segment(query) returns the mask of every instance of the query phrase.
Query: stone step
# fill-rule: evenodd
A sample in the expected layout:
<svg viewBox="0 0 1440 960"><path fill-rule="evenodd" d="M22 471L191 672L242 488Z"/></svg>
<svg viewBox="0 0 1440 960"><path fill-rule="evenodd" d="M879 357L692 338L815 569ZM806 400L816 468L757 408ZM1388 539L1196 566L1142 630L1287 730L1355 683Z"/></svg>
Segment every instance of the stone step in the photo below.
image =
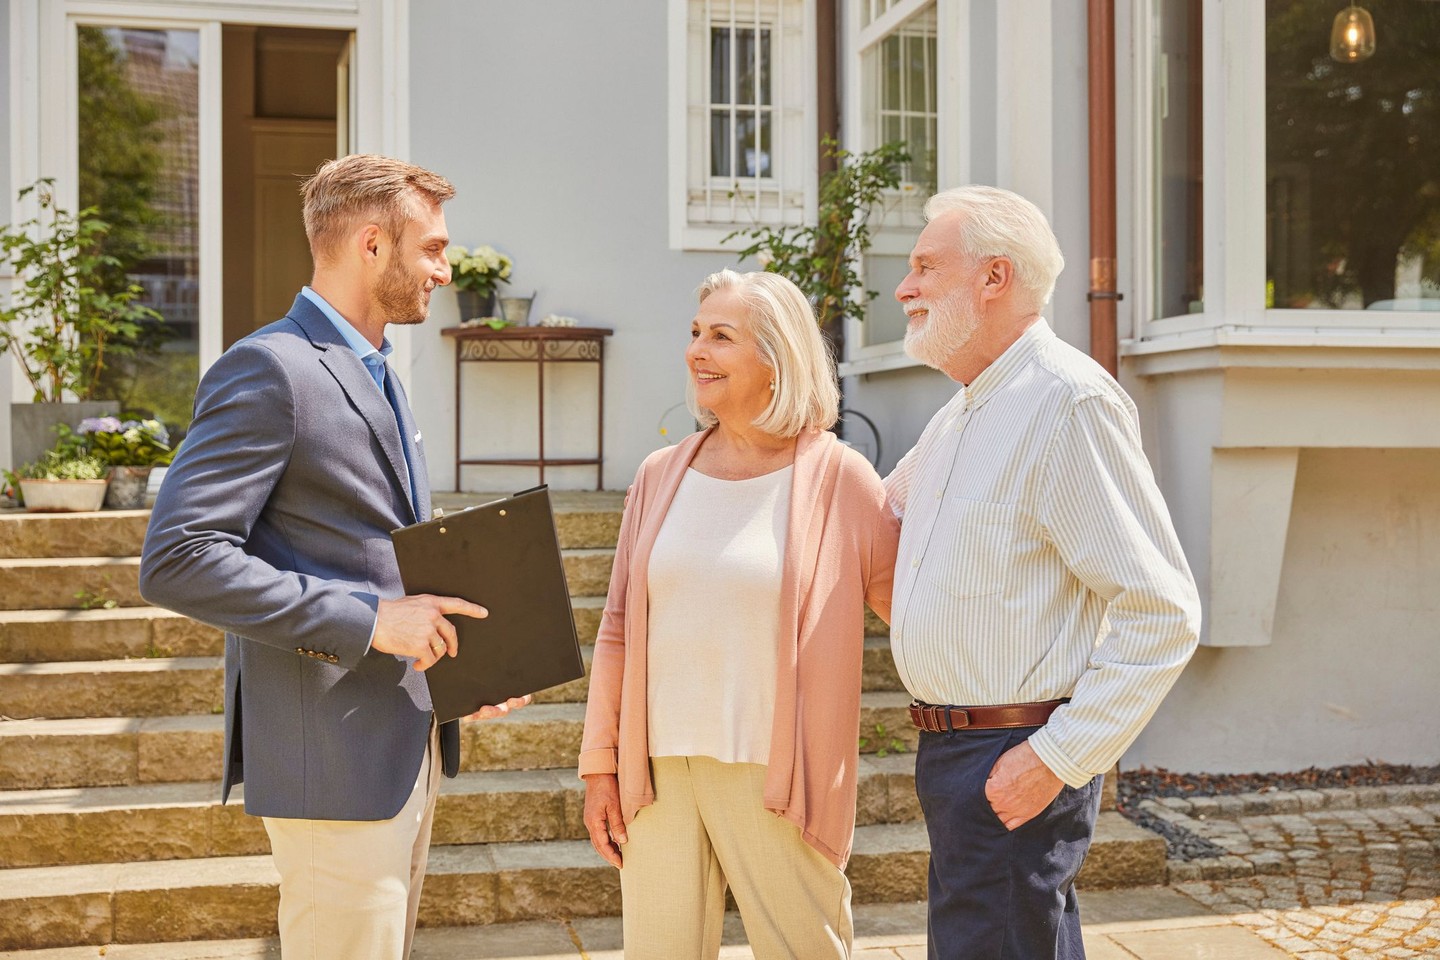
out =
<svg viewBox="0 0 1440 960"><path fill-rule="evenodd" d="M223 657L151 657L117 660L0 663L0 708L9 719L74 719L105 716L156 717L213 712L223 704ZM862 687L866 692L895 691L901 689L886 638L866 638ZM588 674L594 646L584 645L581 649L585 661L587 677L537 693L536 703L583 702L588 695Z"/></svg>
<svg viewBox="0 0 1440 960"><path fill-rule="evenodd" d="M6 586L0 597L0 610L96 609L145 606L138 589L139 557L68 557L64 558L0 560L0 582ZM570 593L575 596L605 596L614 556L613 549L586 549L562 550L562 557Z"/></svg>
<svg viewBox="0 0 1440 960"><path fill-rule="evenodd" d="M0 871L0 949L18 950L81 945L267 936L274 933L277 877L267 856L238 856L172 861L23 868ZM584 839L476 845L439 845L432 848L419 919L424 927L503 923L559 917L613 916L620 911L618 873L602 862ZM856 903L913 901L925 897L928 845L924 824L913 822L857 827L849 873ZM1087 889L1114 885L1116 862L1135 862L1139 852L1159 846L1159 873L1163 880L1163 842L1112 813L1102 814L1096 840L1079 881ZM1153 871L1133 873L1135 883L1152 883Z"/></svg>
<svg viewBox="0 0 1440 960"><path fill-rule="evenodd" d="M223 632L163 609L149 606L83 610L65 609L0 611L0 663L24 663L115 660L131 658L223 656ZM582 644L593 643L604 607L604 596L571 597L577 633Z"/></svg>
<svg viewBox="0 0 1440 960"><path fill-rule="evenodd" d="M68 719L104 716L156 717L212 713L223 710L223 659L219 657L157 658L123 660L8 664L0 664L0 703L7 718L14 720L37 718Z"/></svg>
<svg viewBox="0 0 1440 960"><path fill-rule="evenodd" d="M149 510L112 511L66 514L32 514L17 510L4 510L0 512L0 559L49 558L120 557L139 556L150 515ZM623 495L618 493L576 493L552 491L557 532L562 548L613 548L618 533ZM433 499L448 512L496 498L484 494L437 494Z"/></svg>
<svg viewBox="0 0 1440 960"><path fill-rule="evenodd" d="M223 653L223 632L166 610L148 606L82 610L74 609L0 610L0 663L23 663L112 660L146 657L195 657L218 656Z"/></svg>
<svg viewBox="0 0 1440 960"><path fill-rule="evenodd" d="M218 775L223 742L222 716L191 715L187 716L17 720L0 722L0 790L15 790L180 782L212 779ZM583 703L535 704L501 720L462 724L462 769L469 771L567 768L576 763L586 707ZM906 715L907 695L899 692L863 693L861 727L868 741L862 752L873 753L898 747L913 751L917 736Z"/></svg>
<svg viewBox="0 0 1440 960"><path fill-rule="evenodd" d="M0 559L55 557L122 557L139 555L150 516L150 510L107 511L65 514L32 514L17 510L0 510Z"/></svg>
<svg viewBox="0 0 1440 960"><path fill-rule="evenodd" d="M218 782L0 792L0 868L268 854L268 840L260 820L243 814L243 786L236 788L228 805L220 805ZM573 767L555 770L470 772L442 781L434 832L436 844L465 844L586 838L582 816L584 787ZM913 754L891 754L885 757L863 756L859 765L857 819L860 825L914 821L921 817L914 793Z"/></svg>

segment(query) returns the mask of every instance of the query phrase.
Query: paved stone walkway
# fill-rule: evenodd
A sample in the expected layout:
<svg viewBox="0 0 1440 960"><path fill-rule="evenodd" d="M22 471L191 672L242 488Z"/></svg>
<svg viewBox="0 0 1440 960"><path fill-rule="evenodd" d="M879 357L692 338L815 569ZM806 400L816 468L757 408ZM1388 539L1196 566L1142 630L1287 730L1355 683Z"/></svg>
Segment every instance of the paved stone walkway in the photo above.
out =
<svg viewBox="0 0 1440 960"><path fill-rule="evenodd" d="M1440 958L1440 786L1311 791L1147 802L1142 808L1225 849L1225 856L1170 865L1171 888L1242 925L1291 956L1307 960L1379 958Z"/></svg>

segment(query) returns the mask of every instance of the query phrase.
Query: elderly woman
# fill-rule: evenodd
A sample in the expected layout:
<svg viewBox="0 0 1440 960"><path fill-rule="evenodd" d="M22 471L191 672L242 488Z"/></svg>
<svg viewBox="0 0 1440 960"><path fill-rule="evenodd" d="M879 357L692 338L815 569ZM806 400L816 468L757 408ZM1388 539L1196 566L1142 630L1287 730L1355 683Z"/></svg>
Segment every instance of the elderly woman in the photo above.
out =
<svg viewBox="0 0 1440 960"><path fill-rule="evenodd" d="M621 869L626 958L715 958L719 950L726 886L732 890L757 959L849 957L852 934L849 885L842 871L850 852L855 818L864 604L888 618L898 526L870 463L826 431L837 419L838 396L833 365L807 302L794 284L776 274L723 271L702 283L687 356L691 408L704 429L644 461L627 498L607 604L597 638L579 771L586 784L585 821L597 853Z"/></svg>

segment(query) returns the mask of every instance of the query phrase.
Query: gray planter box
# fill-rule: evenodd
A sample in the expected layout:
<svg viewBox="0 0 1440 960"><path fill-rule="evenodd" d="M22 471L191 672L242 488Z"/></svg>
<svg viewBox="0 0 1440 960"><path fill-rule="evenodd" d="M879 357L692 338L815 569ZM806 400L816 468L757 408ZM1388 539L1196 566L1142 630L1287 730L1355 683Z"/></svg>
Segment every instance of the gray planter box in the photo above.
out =
<svg viewBox="0 0 1440 960"><path fill-rule="evenodd" d="M53 446L56 440L55 425L63 423L73 428L84 418L119 415L119 401L82 401L59 403L14 403L10 405L11 435L10 469L18 469L21 465L35 461L39 455Z"/></svg>

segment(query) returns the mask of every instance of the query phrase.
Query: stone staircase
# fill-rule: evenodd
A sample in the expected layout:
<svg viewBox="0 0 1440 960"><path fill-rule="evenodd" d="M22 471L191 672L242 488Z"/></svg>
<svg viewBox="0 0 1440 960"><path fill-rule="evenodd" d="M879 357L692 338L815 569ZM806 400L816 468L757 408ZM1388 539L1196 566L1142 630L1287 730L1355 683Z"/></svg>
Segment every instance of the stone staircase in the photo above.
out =
<svg viewBox="0 0 1440 960"><path fill-rule="evenodd" d="M0 742L0 951L272 936L278 887L263 827L236 802L218 804L223 642L219 632L143 603L135 586L146 511L47 516L0 512ZM584 679L540 694L535 704L504 720L464 725L461 776L442 782L420 924L456 926L618 914L618 875L591 851L581 819L583 787L575 772L588 686ZM915 901L925 896L927 843L914 792L913 733L905 713L906 697L894 673L882 624L872 618L866 643L862 730L877 731L861 764L856 850L849 870L857 903ZM576 621L587 659L598 626L619 523L620 496L613 494L556 494L557 519ZM1106 812L1081 881L1087 888L1164 882L1164 841ZM449 510L479 498L439 497Z"/></svg>

